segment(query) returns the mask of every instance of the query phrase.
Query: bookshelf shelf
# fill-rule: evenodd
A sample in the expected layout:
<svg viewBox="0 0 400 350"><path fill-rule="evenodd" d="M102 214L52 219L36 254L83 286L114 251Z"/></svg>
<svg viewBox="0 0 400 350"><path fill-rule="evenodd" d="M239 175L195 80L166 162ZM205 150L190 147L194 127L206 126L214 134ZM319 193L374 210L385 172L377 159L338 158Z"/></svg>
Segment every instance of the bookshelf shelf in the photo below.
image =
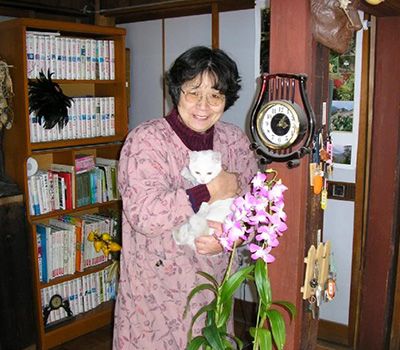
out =
<svg viewBox="0 0 400 350"><path fill-rule="evenodd" d="M110 261L105 262L105 263L85 269L85 271L81 272L77 272L72 276L75 278L81 277L96 272L100 271L107 267L111 265L113 263ZM41 288L45 288L51 286L67 281L71 279L72 275L65 275L67 276L59 277L47 283L42 283L40 284Z"/></svg>
<svg viewBox="0 0 400 350"><path fill-rule="evenodd" d="M91 332L110 324L110 320L113 316L113 310L114 302L108 302L104 303L94 310L86 312L85 314L78 315L73 321L62 324L50 330L45 333L48 348L51 348L66 342L75 338L82 334L82 329L85 329L85 333Z"/></svg>
<svg viewBox="0 0 400 350"><path fill-rule="evenodd" d="M54 170L53 165L60 164L66 168L71 167L71 175L75 182L79 179L75 171L77 158L82 157L105 160L114 164L113 183L115 180L116 162L128 129L125 65L125 30L121 28L89 25L85 24L20 18L0 23L0 56L11 66L10 71L15 96L14 103L14 121L11 129L5 131L3 144L6 173L19 187L23 192L29 229L29 237L34 287L34 304L37 329L37 349L48 349L111 323L113 318L113 302L102 296L99 304L95 296L89 301L84 301L83 295L79 296L86 305L70 319L60 322L63 318L52 321L52 328L45 327L42 314L46 295L54 287L55 294L64 288L64 292L72 288L73 283L78 280L82 289L92 281L106 278L93 275L100 274L107 267L111 265L111 261L97 262L95 266L88 265L83 271L76 268L75 272L68 271L63 275L53 275L48 281L43 279L43 263L41 255L41 237L37 230L43 230L43 226L54 226L54 220L64 216L80 218L85 216L92 222L101 217L121 212L121 201L112 193L101 193L87 204L77 203L78 195L82 196L82 187L67 184L62 189L68 188L73 205L69 207L55 199L50 190L51 199L42 199L47 210L32 211L35 198L31 187L33 176L27 177L27 162L29 158L38 164L38 170L51 172L58 171L61 177L61 170ZM76 78L80 74L87 79L71 79L72 73L65 80L52 76L52 80L60 86L65 94L75 99L84 100L86 111L98 111L97 105L89 105L109 98L109 113L113 118L110 124L111 128L88 132L91 124L86 124L87 134L80 134L75 130L69 129L67 135L53 134L51 138L39 138L33 133L35 125L29 113L29 82L33 80L27 71L31 63L28 59L30 35L47 37L41 32L50 32L77 42L95 42L98 48L101 42L108 42L110 46L110 62L105 74L101 65L102 60L95 61L96 77L89 79L81 66L75 66ZM104 172L98 186L108 174L104 164L96 164L94 169L101 168L98 173ZM111 55L111 42L115 51ZM111 57L115 57L115 64L111 63ZM65 255L66 247L61 245ZM95 67L87 63L86 67ZM61 74L57 65L57 74ZM89 103L86 99L92 99Z"/></svg>
<svg viewBox="0 0 400 350"><path fill-rule="evenodd" d="M67 147L77 147L88 146L101 145L107 142L111 144L115 142L119 142L121 139L121 135L115 135L111 136L108 136L92 138L81 139L65 140L45 142L32 143L31 146L32 153L35 151L45 150L64 149Z"/></svg>

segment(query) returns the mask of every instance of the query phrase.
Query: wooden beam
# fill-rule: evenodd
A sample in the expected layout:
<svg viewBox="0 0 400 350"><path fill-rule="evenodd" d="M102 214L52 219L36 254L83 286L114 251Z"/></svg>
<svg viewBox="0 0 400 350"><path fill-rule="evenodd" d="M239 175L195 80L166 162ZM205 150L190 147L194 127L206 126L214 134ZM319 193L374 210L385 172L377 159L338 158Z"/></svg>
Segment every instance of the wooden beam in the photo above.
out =
<svg viewBox="0 0 400 350"><path fill-rule="evenodd" d="M135 5L122 7L118 7L114 4L108 8L101 9L101 14L105 16L112 16L116 18L116 23L128 23L132 22L186 16L211 13L213 4L218 4L218 12L241 10L244 9L254 8L254 1L248 0L174 0L172 1L161 1L154 3L143 3Z"/></svg>

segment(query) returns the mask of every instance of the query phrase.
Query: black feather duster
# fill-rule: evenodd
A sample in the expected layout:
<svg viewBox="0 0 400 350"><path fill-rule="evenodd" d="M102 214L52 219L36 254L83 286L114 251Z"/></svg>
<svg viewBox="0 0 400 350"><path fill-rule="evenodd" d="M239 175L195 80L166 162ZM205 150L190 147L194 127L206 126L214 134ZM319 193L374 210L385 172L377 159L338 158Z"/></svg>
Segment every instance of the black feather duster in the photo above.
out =
<svg viewBox="0 0 400 350"><path fill-rule="evenodd" d="M68 123L68 111L67 107L71 107L72 98L63 94L62 90L58 84L52 81L51 77L53 73L48 72L47 77L43 72L39 72L39 77L34 81L29 81L29 112L35 114L39 120L39 123L47 129L52 129L57 123L61 129Z"/></svg>

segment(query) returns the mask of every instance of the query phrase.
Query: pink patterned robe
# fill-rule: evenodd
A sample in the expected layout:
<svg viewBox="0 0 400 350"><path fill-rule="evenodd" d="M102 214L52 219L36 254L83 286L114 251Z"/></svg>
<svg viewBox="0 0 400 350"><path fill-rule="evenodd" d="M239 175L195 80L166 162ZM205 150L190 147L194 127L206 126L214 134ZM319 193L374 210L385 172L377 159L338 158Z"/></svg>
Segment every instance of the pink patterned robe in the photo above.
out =
<svg viewBox="0 0 400 350"><path fill-rule="evenodd" d="M171 233L173 228L182 224L194 213L185 190L191 186L180 175L180 170L188 164L188 150L164 118L146 122L130 132L121 153L119 167L119 186L123 201L123 247L121 257L120 282L116 305L113 346L114 350L140 349L145 350L178 350L186 348L188 332L192 317L203 304L210 301L211 293L207 291L192 300L190 312L183 320L183 312L189 292L198 284L208 282L202 277L197 275L196 271L206 271L221 281L228 261L228 254L224 253L211 257L198 254L188 247L176 245ZM242 191L248 190L248 183L257 170L257 165L253 152L249 150L249 140L239 128L227 123L219 122L215 125L214 136L214 150L221 152L223 164L229 172L239 172ZM205 324L199 320L195 325L195 333Z"/></svg>

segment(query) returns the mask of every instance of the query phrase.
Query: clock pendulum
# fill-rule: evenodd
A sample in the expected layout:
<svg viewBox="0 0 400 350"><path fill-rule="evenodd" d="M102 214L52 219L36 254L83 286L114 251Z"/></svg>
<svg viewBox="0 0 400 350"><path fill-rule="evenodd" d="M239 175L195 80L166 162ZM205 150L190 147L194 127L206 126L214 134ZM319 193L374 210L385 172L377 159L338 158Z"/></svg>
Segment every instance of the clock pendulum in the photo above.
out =
<svg viewBox="0 0 400 350"><path fill-rule="evenodd" d="M306 154L311 152L310 145L313 139L315 120L314 114L308 99L306 92L306 76L299 74L281 74L263 74L259 93L252 111L250 122L250 130L253 141L251 146L260 158L261 163L267 164L273 161L286 162L290 168L299 165L299 159ZM303 108L294 101L296 96L296 88L299 89L302 104Z"/></svg>

